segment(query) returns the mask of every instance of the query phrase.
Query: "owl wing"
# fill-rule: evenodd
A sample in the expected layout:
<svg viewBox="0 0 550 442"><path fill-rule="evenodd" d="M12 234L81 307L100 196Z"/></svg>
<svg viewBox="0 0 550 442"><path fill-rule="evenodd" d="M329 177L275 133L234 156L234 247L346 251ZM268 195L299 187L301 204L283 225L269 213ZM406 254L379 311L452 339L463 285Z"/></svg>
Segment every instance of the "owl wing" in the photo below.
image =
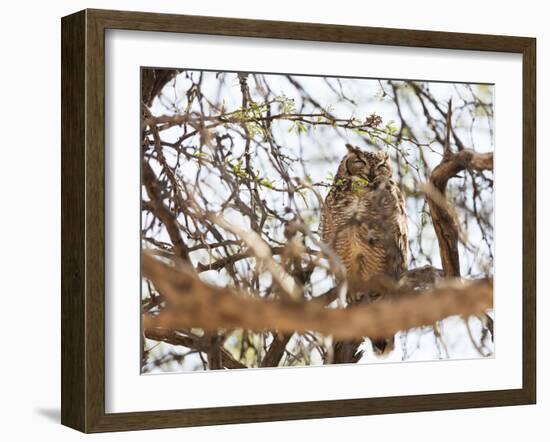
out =
<svg viewBox="0 0 550 442"><path fill-rule="evenodd" d="M369 237L374 239L384 251L385 258L384 273L397 279L406 268L408 263L408 236L407 217L404 198L399 188L393 181L389 181L384 187L376 190L373 194L369 203L372 218L369 220L370 228Z"/></svg>
<svg viewBox="0 0 550 442"><path fill-rule="evenodd" d="M323 243L329 244L331 241L333 226L332 214L331 209L331 201L333 198L332 190L327 196L321 211L320 221L319 228L319 232L320 238Z"/></svg>
<svg viewBox="0 0 550 442"><path fill-rule="evenodd" d="M397 203L397 209L394 218L396 242L397 254L397 259L394 277L398 278L402 272L406 270L408 265L409 246L408 243L408 220L406 210L405 201L400 189L395 185L393 191L395 195Z"/></svg>

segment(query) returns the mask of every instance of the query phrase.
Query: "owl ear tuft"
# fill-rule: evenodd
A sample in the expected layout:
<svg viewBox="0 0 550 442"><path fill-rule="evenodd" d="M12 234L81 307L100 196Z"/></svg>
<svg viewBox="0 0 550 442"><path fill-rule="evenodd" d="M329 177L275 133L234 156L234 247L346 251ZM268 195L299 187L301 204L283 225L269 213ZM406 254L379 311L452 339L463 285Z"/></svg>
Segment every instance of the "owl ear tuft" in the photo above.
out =
<svg viewBox="0 0 550 442"><path fill-rule="evenodd" d="M358 150L358 148L348 143L345 145L348 151L348 152L353 153L357 152Z"/></svg>

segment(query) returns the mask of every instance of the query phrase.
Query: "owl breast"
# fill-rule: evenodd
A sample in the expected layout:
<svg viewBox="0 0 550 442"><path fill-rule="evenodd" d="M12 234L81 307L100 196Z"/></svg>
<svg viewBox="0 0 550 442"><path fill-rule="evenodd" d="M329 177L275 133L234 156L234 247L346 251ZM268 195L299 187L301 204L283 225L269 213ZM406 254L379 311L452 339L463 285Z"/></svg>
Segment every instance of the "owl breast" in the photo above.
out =
<svg viewBox="0 0 550 442"><path fill-rule="evenodd" d="M407 226L403 200L397 186L390 184L356 193L345 189L333 189L327 197L322 215L321 228L322 240L331 246L345 266L351 291L357 291L364 287L369 278L380 273L396 278L405 268L407 257Z"/></svg>

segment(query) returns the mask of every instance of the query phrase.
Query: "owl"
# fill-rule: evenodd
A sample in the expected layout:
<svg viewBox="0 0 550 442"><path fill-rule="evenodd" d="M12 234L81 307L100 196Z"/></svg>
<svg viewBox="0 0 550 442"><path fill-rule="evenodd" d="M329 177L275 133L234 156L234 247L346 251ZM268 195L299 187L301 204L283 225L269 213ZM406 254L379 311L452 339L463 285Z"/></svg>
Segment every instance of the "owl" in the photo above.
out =
<svg viewBox="0 0 550 442"><path fill-rule="evenodd" d="M402 272L406 269L408 261L408 240L407 217L403 195L392 178L392 169L388 154L384 152L365 152L354 146L347 144L347 153L341 161L321 213L320 232L321 240L335 251L345 266L348 283L348 303L373 302L384 296L377 293L370 293L365 290L366 283L373 275L382 274L397 280ZM387 354L393 347L393 338L373 341L373 349L377 355Z"/></svg>

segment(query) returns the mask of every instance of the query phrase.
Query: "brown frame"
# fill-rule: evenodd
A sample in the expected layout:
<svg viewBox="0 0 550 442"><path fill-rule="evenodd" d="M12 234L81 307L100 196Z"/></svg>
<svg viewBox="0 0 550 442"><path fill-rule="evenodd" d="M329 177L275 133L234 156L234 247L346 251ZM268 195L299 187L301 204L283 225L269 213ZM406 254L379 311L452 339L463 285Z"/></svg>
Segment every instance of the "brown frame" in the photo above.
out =
<svg viewBox="0 0 550 442"><path fill-rule="evenodd" d="M62 306L62 396L61 423L84 432L97 432L315 418L528 404L536 402L536 55L536 42L534 38L286 22L99 10L84 10L62 19ZM105 414L105 306L104 302L105 180L104 33L105 29L119 29L338 42L415 47L519 53L523 58L523 374L523 385L521 389L293 403Z"/></svg>

